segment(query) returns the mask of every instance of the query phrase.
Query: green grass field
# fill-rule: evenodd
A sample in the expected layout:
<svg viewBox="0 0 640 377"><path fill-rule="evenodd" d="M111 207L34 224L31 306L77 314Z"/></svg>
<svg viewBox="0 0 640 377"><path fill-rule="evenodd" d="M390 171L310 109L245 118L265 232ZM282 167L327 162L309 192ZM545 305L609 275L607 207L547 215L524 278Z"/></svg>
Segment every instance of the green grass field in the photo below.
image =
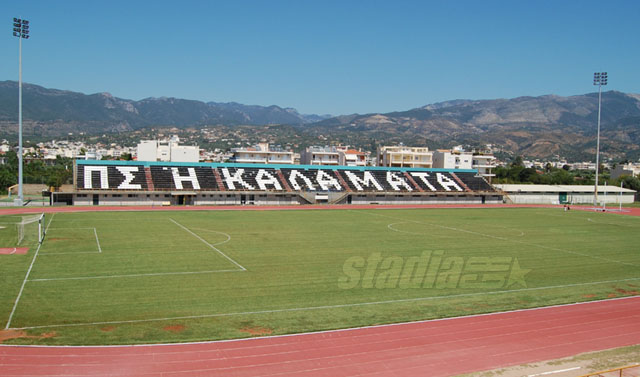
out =
<svg viewBox="0 0 640 377"><path fill-rule="evenodd" d="M210 340L333 329L455 316L634 295L640 290L640 217L555 209L527 208L486 209L231 211L61 213L47 216L48 230L10 321L10 329L23 329L30 337L5 340L4 344L124 344ZM0 330L7 324L36 250L35 244L27 255L0 255Z"/></svg>

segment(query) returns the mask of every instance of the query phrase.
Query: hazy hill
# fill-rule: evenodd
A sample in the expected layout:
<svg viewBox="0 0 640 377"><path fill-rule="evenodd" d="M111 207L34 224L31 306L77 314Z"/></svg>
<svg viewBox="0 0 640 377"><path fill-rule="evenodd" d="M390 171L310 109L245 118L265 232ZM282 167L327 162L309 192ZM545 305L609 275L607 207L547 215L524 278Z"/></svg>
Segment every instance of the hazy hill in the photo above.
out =
<svg viewBox="0 0 640 377"><path fill-rule="evenodd" d="M491 100L457 100L434 104L406 111L380 114L353 115L330 118L312 125L320 132L343 130L357 130L364 133L417 136L438 142L479 144L484 143L497 144L512 152L530 156L547 157L556 154L570 157L587 159L594 155L598 105L597 92L584 95L565 97L552 95ZM603 148L612 157L634 157L639 155L640 133L640 95L611 91L603 93L601 129Z"/></svg>
<svg viewBox="0 0 640 377"><path fill-rule="evenodd" d="M220 103L170 98L148 98L138 101L118 98L106 93L86 95L81 93L46 88L30 84L23 84L23 118L25 122L25 132L32 128L38 132L54 135L69 132L106 132L132 130L155 125L183 127L222 124L227 125L302 124L323 119L328 116L310 115L301 115L294 109L271 106L251 106L234 103ZM2 130L16 129L10 124L17 121L17 82L11 81L0 82L0 123L9 127Z"/></svg>
<svg viewBox="0 0 640 377"><path fill-rule="evenodd" d="M362 144L363 140L379 142L405 142L435 146L449 146L459 143L477 145L488 143L495 144L510 152L535 157L547 157L557 154L574 159L591 159L595 152L595 138L597 119L597 93L564 97L552 95L489 100L455 100L433 104L411 110L384 113L340 115L336 117L300 114L294 109L275 106L253 106L236 103L220 103L170 98L149 98L138 101L116 98L107 93L87 94L46 88L25 83L23 89L25 134L57 137L70 132L102 133L134 130L151 126L198 127L206 125L224 125L228 126L282 124L294 126L299 132L312 137L321 135L321 140L337 139L352 144ZM603 93L602 130L602 144L604 153L612 158L640 158L640 95L609 91ZM12 81L0 82L0 136L15 134L17 130L17 83Z"/></svg>

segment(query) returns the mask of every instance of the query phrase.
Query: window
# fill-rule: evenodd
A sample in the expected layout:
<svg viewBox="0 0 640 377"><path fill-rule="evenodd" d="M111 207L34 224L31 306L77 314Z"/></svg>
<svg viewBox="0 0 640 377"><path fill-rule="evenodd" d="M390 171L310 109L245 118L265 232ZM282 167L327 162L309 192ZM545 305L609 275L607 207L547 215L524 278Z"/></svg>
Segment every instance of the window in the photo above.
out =
<svg viewBox="0 0 640 377"><path fill-rule="evenodd" d="M128 194L128 197L131 198L137 198L137 195L135 194Z"/></svg>
<svg viewBox="0 0 640 377"><path fill-rule="evenodd" d="M122 195L120 194L113 194L112 197L117 198L122 197Z"/></svg>

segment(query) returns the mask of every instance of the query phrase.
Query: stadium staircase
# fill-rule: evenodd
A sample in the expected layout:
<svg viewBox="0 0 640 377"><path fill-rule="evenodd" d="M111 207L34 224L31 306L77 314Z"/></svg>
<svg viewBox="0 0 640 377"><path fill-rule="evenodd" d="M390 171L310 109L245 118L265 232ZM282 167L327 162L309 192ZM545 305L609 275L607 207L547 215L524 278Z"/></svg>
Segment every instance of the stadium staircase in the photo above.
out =
<svg viewBox="0 0 640 377"><path fill-rule="evenodd" d="M418 190L420 192L424 192L424 189L418 185L411 175L407 172L405 170L404 174L405 178L410 182L411 186Z"/></svg>

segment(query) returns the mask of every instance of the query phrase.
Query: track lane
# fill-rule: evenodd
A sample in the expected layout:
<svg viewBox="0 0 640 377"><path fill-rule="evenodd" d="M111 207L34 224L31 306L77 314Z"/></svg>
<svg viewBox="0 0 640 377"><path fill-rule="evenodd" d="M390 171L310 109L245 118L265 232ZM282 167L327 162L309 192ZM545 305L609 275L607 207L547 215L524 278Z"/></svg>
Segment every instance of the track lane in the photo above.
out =
<svg viewBox="0 0 640 377"><path fill-rule="evenodd" d="M200 376L363 376L446 376L564 357L580 353L640 343L640 296L628 298L510 312L335 331L240 340L171 345L158 345L107 347L52 347L0 346L0 368L3 376Z"/></svg>

